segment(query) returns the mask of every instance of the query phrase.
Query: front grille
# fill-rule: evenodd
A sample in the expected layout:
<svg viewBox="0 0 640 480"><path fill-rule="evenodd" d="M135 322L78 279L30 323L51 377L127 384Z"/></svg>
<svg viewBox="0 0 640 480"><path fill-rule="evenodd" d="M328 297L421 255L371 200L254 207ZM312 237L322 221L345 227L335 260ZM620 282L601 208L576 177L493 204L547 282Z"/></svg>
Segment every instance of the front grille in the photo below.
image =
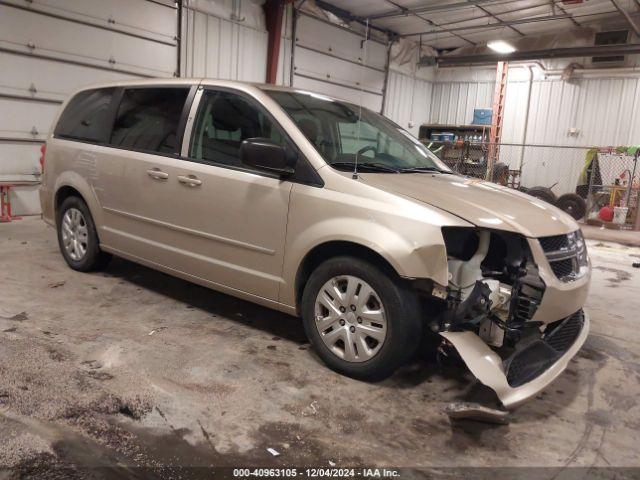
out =
<svg viewBox="0 0 640 480"><path fill-rule="evenodd" d="M576 262L575 258L570 258L552 262L550 262L551 268L557 278L561 279L569 278L573 274L577 272Z"/></svg>
<svg viewBox="0 0 640 480"><path fill-rule="evenodd" d="M582 310L564 319L549 325L541 339L536 340L514 354L506 363L507 381L511 387L517 387L532 380L543 373L563 355L575 342L583 328L584 322L584 314Z"/></svg>
<svg viewBox="0 0 640 480"><path fill-rule="evenodd" d="M557 236L553 236L540 238L539 240L544 251L547 252L552 252L560 250L564 248L568 247L567 235L559 235Z"/></svg>
<svg viewBox="0 0 640 480"><path fill-rule="evenodd" d="M549 262L551 269L557 278L564 282L572 281L580 277L586 271L581 267L586 267L587 263L586 245L580 231L569 233L570 234L545 237L539 239L540 244Z"/></svg>

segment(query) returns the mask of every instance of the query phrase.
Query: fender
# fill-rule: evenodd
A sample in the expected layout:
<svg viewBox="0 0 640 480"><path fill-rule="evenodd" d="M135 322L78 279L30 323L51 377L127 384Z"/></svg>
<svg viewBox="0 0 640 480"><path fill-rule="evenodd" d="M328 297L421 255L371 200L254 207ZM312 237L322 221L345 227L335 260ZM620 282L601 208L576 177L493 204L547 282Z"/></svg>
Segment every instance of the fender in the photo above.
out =
<svg viewBox="0 0 640 480"><path fill-rule="evenodd" d="M325 172L324 179L328 182L323 189L302 185L294 185L290 199L282 279L279 297L280 303L291 306L296 304L296 280L298 269L309 252L318 246L331 241L342 241L360 245L376 252L384 258L401 277L413 279L430 279L442 285L448 284L448 267L446 250L441 228L446 225L457 226L471 226L467 222L453 215L425 204L371 187L333 172Z"/></svg>

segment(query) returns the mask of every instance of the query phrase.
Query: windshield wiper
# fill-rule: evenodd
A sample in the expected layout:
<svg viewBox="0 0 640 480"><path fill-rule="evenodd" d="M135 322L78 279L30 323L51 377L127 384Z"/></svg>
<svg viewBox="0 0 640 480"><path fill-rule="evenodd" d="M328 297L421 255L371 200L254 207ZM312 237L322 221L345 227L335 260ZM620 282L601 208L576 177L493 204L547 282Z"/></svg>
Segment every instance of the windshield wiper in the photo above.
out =
<svg viewBox="0 0 640 480"><path fill-rule="evenodd" d="M358 170L365 170L390 173L398 173L401 171L383 164L375 162L358 162L357 165ZM356 166L356 162L334 162L329 164L334 167L347 167L353 170Z"/></svg>
<svg viewBox="0 0 640 480"><path fill-rule="evenodd" d="M435 172L445 174L449 174L453 173L446 170L439 169L435 167L429 167L425 166L423 167L417 167L405 168L400 170L400 173L433 173Z"/></svg>

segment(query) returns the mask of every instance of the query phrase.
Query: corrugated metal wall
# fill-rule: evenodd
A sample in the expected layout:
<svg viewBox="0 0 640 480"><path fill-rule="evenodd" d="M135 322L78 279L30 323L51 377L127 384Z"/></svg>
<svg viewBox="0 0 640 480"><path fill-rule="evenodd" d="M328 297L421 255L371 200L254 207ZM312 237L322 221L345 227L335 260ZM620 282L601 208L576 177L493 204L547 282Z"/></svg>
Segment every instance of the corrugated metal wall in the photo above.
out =
<svg viewBox="0 0 640 480"><path fill-rule="evenodd" d="M453 124L469 124L472 120L474 108L491 108L494 82L490 81L453 81L444 83L440 82L436 82L433 87L433 92L431 100L430 117L430 123Z"/></svg>
<svg viewBox="0 0 640 480"><path fill-rule="evenodd" d="M556 78L534 78L530 84L520 67L512 67L506 95L502 142L533 145L566 146L599 146L640 144L640 117L636 113L640 100L640 79L637 75L628 77L576 78L569 82ZM584 163L585 149L545 148L511 146L502 148L500 160L515 168L522 162L523 166L522 182L526 186L559 184L553 189L557 194L574 190L576 181ZM434 83L430 109L430 122L445 124L462 124L471 122L473 107L491 107L494 82L487 79L487 69L482 76L474 72L460 73L461 80L453 80L455 73L447 72ZM527 110L528 89L531 89L530 105ZM463 78L476 77L470 81Z"/></svg>
<svg viewBox="0 0 640 480"><path fill-rule="evenodd" d="M595 145L624 145L637 143L640 139L640 116L634 114L640 104L640 79L637 75L628 77L578 78L568 82L558 78L548 79L534 78L531 83L523 77L520 67L511 67L505 103L505 115L502 141L509 143L582 146ZM483 68L483 75L466 72L457 79L455 72L439 73L434 83L423 80L416 86L419 91L431 90L431 96L425 101L417 97L413 100L413 110L428 111L427 122L444 124L467 124L471 122L474 108L491 108L494 85L494 79L486 79L494 73ZM410 118L412 77L391 71L389 76L388 93L385 109L387 115L406 127L406 119ZM526 139L523 131L528 113L529 118ZM531 88L530 108L527 113L527 100ZM569 134L569 128L575 128L578 134ZM468 80L463 77L479 77Z"/></svg>
<svg viewBox="0 0 640 480"><path fill-rule="evenodd" d="M264 28L246 24L187 5L184 9L183 18L183 37L181 75L188 77L205 77L260 82L264 82L266 77L267 43L268 34Z"/></svg>
<svg viewBox="0 0 640 480"><path fill-rule="evenodd" d="M640 135L640 120L634 113L637 107L640 79L636 78L615 78L579 79L569 83L560 80L534 81L532 91L532 102L526 143L540 143L566 145L625 145L638 142ZM579 132L575 135L569 134L569 128L576 128Z"/></svg>
<svg viewBox="0 0 640 480"><path fill-rule="evenodd" d="M597 78L591 79L580 79L570 82L559 80L533 81L530 112L525 144L538 144L574 146L600 146L637 144L640 140L640 121L634 113L637 109L638 95L640 88L640 78ZM548 185L559 182L554 190L558 193L573 191L576 180L583 166L585 149L564 149L560 151L546 148L542 149L525 149L522 181L527 185L539 184ZM524 123L524 115L520 114L510 121L509 128L516 128ZM507 102L513 102L517 99L507 97ZM569 129L575 129L576 133L571 133Z"/></svg>
<svg viewBox="0 0 640 480"><path fill-rule="evenodd" d="M420 125L428 121L430 114L430 110L433 84L429 81L390 70L388 76L384 112L385 115L416 136L418 135Z"/></svg>

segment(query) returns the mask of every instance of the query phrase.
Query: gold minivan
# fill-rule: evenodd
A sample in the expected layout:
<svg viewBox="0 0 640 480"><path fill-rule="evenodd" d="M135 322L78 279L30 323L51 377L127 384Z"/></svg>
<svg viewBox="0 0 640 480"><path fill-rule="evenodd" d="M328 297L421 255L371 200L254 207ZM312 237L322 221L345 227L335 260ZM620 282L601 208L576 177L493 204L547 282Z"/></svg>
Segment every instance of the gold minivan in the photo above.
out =
<svg viewBox="0 0 640 480"><path fill-rule="evenodd" d="M590 323L583 309L590 281L590 263L580 228L570 216L541 200L495 184L456 175L413 136L383 116L354 104L304 90L227 81L185 79L104 84L75 92L65 104L43 149L44 174L40 194L44 221L56 227L61 253L71 268L82 272L104 268L113 254L208 287L301 317L308 337L318 355L331 369L356 378L374 380L386 377L412 355L423 338L438 339L440 351L457 352L480 381L493 389L504 406L510 409L531 397L557 377L584 343Z"/></svg>

